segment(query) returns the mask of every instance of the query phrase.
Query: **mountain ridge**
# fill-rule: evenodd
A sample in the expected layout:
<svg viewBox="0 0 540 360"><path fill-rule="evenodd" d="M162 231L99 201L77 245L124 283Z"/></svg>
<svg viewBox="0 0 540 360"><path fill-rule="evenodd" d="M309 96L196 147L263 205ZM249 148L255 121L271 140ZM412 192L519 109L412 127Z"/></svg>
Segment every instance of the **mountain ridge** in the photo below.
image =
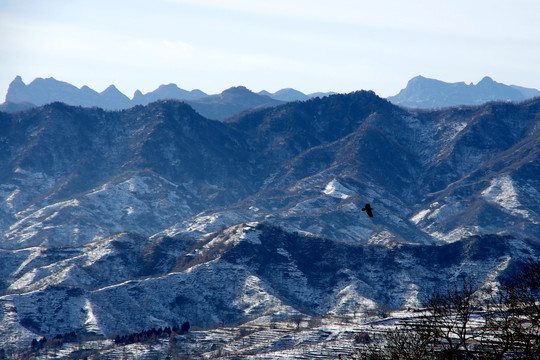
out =
<svg viewBox="0 0 540 360"><path fill-rule="evenodd" d="M13 112L58 101L74 106L93 107L98 107L108 110L122 110L138 105L146 105L152 102L171 99L185 101L195 108L205 117L221 120L249 109L265 106L274 106L287 101L306 100L313 97L324 97L335 93L318 93L307 95L293 89L282 89L273 94L263 90L257 94L250 91L245 91L243 96L230 97L230 94L240 87L234 87L224 90L221 94L209 95L198 89L188 91L180 88L175 84L160 85L157 89L144 94L137 89L131 99L122 93L113 85L99 93L85 85L80 88L52 77L48 78L37 78L27 85L23 81L21 76L16 76L10 85L7 91L4 104L0 105L0 111Z"/></svg>
<svg viewBox="0 0 540 360"><path fill-rule="evenodd" d="M396 95L388 97L388 100L397 105L413 108L426 109L441 108L465 105L480 105L492 101L503 101L518 102L540 96L540 91L513 85L507 85L496 82L487 75L476 84L466 84L464 82L450 83L439 80L427 78L420 75L409 80L408 85Z"/></svg>
<svg viewBox="0 0 540 360"><path fill-rule="evenodd" d="M27 85L17 75L10 85L4 103L0 105L0 111L14 112L56 101L87 107L97 106L109 110L125 109L137 105L146 105L157 100L173 99L186 101L205 117L222 120L248 110L262 106L275 106L281 102L304 101L317 97L324 97L337 94L333 92L305 94L292 88L285 88L272 93L264 90L257 93L261 97L253 103L255 93L246 94L251 100L236 98L240 103L231 103L231 99L227 96L227 92L238 87L224 90L221 94L209 95L197 89L189 91L180 88L174 83L160 86L156 89L145 94L137 89L131 99L120 92L112 85L99 94L85 85L79 89L71 84L51 78L37 78ZM507 85L494 81L490 76L485 76L476 84L465 84L464 82L450 83L418 75L410 80L405 88L397 94L386 98L391 102L398 105L412 108L425 109L469 105L478 105L493 101L505 101L518 102L540 96L540 90L513 85Z"/></svg>
<svg viewBox="0 0 540 360"><path fill-rule="evenodd" d="M72 107L57 103L14 115L3 113L2 119L4 136L2 168L5 198L11 199L3 207L5 223L19 217L15 230L34 233L31 224L44 216L39 209L55 203L66 211L63 201L77 201L83 205L96 194L121 191L126 200L148 195L127 191L136 184L154 183L161 189L169 181L181 199L185 199L186 218L180 219L178 226L201 211L222 207L225 215L234 207L237 221L260 220L260 216L270 216L280 223L303 230L316 229L322 218L307 215L322 206L331 208L344 219L354 219L363 201L372 202L379 198L393 199L386 204L379 205L386 227L390 228L398 241L414 238L421 242L452 237L453 228L425 231L441 221L442 209L451 209L462 190L453 194L458 185L479 181L474 187L479 203L505 210L497 216L500 231L514 221L522 225L524 235L538 226L538 208L528 205L523 211L518 209L533 199L537 186L532 175L538 159L538 142L534 114L539 112L537 100L519 104L494 103L472 108L416 113L403 110L370 92L357 92L258 110L221 122L205 119L186 104L168 100L117 112ZM371 223L352 225L343 220L327 218L320 234L358 239L357 232L376 238L382 224L377 218ZM500 203L500 197L482 194L512 190L512 202ZM259 214L246 210L252 207L259 208ZM506 220L504 213L517 210ZM515 151L525 156L515 159Z"/></svg>

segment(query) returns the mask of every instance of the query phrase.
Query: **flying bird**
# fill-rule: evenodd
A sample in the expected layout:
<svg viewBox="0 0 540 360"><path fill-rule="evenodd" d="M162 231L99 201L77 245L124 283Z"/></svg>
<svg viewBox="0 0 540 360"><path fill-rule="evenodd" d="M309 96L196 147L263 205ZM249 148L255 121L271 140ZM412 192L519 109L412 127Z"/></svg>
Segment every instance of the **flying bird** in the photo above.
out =
<svg viewBox="0 0 540 360"><path fill-rule="evenodd" d="M360 209L363 211L367 211L366 212L369 217L373 217L373 214L372 209L369 203L367 203L364 208Z"/></svg>

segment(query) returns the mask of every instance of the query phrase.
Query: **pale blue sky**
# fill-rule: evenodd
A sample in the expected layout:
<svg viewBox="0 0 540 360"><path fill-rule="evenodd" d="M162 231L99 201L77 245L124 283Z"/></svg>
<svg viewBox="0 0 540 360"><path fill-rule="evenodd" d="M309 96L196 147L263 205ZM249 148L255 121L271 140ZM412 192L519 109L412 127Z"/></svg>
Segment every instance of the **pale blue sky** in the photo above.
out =
<svg viewBox="0 0 540 360"><path fill-rule="evenodd" d="M174 83L187 90L198 88L208 93L218 93L232 86L243 85L254 91L267 90L273 92L290 86L306 93L318 91L348 92L367 88L384 97L396 94L414 76L421 75L449 82L477 83L486 74L499 82L540 89L540 2L536 0L411 0L331 0L128 0L0 0L0 103L4 97L10 82L19 74L27 84L37 77L51 77L80 86L87 85L100 92L113 83L130 98L136 89L146 92L154 90L161 84Z"/></svg>

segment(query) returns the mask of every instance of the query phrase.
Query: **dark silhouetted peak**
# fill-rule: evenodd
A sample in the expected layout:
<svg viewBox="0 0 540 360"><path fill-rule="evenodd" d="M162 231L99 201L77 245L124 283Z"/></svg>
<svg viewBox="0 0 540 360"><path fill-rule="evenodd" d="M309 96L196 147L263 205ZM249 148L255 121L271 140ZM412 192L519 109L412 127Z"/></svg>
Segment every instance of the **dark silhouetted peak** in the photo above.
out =
<svg viewBox="0 0 540 360"><path fill-rule="evenodd" d="M21 76L16 76L14 80L10 84L5 98L5 102L14 103L21 103L30 102L30 98L26 92L26 85L23 81Z"/></svg>
<svg viewBox="0 0 540 360"><path fill-rule="evenodd" d="M108 109L118 110L127 108L133 105L132 104L131 100L125 95L117 89L115 85L111 85L98 95L101 99L100 103L100 107Z"/></svg>
<svg viewBox="0 0 540 360"><path fill-rule="evenodd" d="M317 97L321 98L326 97L333 95L337 95L339 93L334 92L330 91L332 92L319 92L311 93L307 96L310 98L314 98Z"/></svg>
<svg viewBox="0 0 540 360"><path fill-rule="evenodd" d="M200 99L188 102L192 107L202 115L210 119L220 120L224 120L228 118L241 113L244 111L259 108L270 107L282 104L284 102L273 99L267 96L257 94L243 86L238 86L224 90L221 94L208 96Z"/></svg>
<svg viewBox="0 0 540 360"><path fill-rule="evenodd" d="M492 77L486 76L479 82L478 82L477 86L489 86L497 83L491 78Z"/></svg>
<svg viewBox="0 0 540 360"><path fill-rule="evenodd" d="M132 101L134 104L135 105L139 105L144 104L144 96L141 91L137 89L134 93L132 100Z"/></svg>
<svg viewBox="0 0 540 360"><path fill-rule="evenodd" d="M76 105L84 107L100 107L107 110L127 109L135 105L145 105L159 100L168 99L187 101L201 114L209 118L221 120L254 108L274 106L284 103L266 94L256 94L243 86L233 87L224 91L220 94L210 96L198 89L187 91L172 83L161 85L153 91L144 94L138 89L130 100L113 85L99 93L85 85L80 89L68 83L56 80L52 77L48 78L37 78L26 86L21 77L17 76L12 82L6 95L6 99L11 105L2 109L21 109L33 104L38 106L57 101L63 102L70 105ZM285 92L280 92L276 95L288 101L296 100L303 97L301 93L291 89L285 89ZM15 104L25 104L23 107Z"/></svg>
<svg viewBox="0 0 540 360"><path fill-rule="evenodd" d="M185 101L186 100L197 100L203 98L207 96L203 91L197 90L188 91L178 87L175 83L171 83L164 85L160 85L156 90L143 94L139 92L139 94L136 98L134 95L133 101L137 104L142 104L144 105L156 101L164 99L173 99Z"/></svg>
<svg viewBox="0 0 540 360"><path fill-rule="evenodd" d="M476 86L476 90L481 94L478 96L483 98L487 101L521 101L526 99L525 97L519 90L512 87L495 81L491 77L485 76Z"/></svg>
<svg viewBox="0 0 540 360"><path fill-rule="evenodd" d="M406 89L401 91L406 91L415 90L424 93L427 91L444 91L445 88L449 86L454 87L461 87L467 85L463 82L459 82L450 84L436 79L428 78L423 76L419 75L409 80Z"/></svg>
<svg viewBox="0 0 540 360"><path fill-rule="evenodd" d="M63 91L66 92L75 92L79 90L76 86L66 82L57 80L53 77L47 78L37 78L33 80L29 85L28 83L28 88L33 88L37 90L50 90L54 92L58 92L59 93Z"/></svg>
<svg viewBox="0 0 540 360"><path fill-rule="evenodd" d="M19 75L17 75L12 82L11 82L9 86L12 87L17 87L26 86L22 79L23 78Z"/></svg>
<svg viewBox="0 0 540 360"><path fill-rule="evenodd" d="M272 95L272 98L283 101L291 101L306 100L310 97L301 92L297 90L290 88L286 88L280 90L276 92Z"/></svg>
<svg viewBox="0 0 540 360"><path fill-rule="evenodd" d="M189 96L189 92L186 90L179 88L176 84L172 83L164 85L161 85L153 92L155 97L156 95L165 99L169 98L170 99L184 99Z"/></svg>
<svg viewBox="0 0 540 360"><path fill-rule="evenodd" d="M15 80L14 88L9 88L6 97L6 101L16 103L28 102L37 105L42 105L56 101L66 102L77 106L80 99L80 92L78 88L68 83L56 80L52 77L48 78L35 78L30 84L25 85L20 78Z"/></svg>
<svg viewBox="0 0 540 360"><path fill-rule="evenodd" d="M261 90L263 91L258 92L259 95L272 97L272 94L269 92L265 90Z"/></svg>
<svg viewBox="0 0 540 360"><path fill-rule="evenodd" d="M429 79L420 75L417 75L409 80L407 84L407 86L412 86L427 81L438 81L434 79Z"/></svg>
<svg viewBox="0 0 540 360"><path fill-rule="evenodd" d="M82 94L94 95L98 94L97 92L86 85L83 85L80 90Z"/></svg>
<svg viewBox="0 0 540 360"><path fill-rule="evenodd" d="M237 87L232 87L223 91L221 94L224 98L227 97L249 96L253 96L253 95L257 96L258 95L252 92L252 91L248 89L244 86L235 86Z"/></svg>
<svg viewBox="0 0 540 360"><path fill-rule="evenodd" d="M172 83L168 84L163 84L158 87L158 90L173 91L177 91L181 89L176 85L177 84Z"/></svg>
<svg viewBox="0 0 540 360"><path fill-rule="evenodd" d="M121 94L123 95L116 87L115 85L110 85L100 94L112 94L116 95Z"/></svg>
<svg viewBox="0 0 540 360"><path fill-rule="evenodd" d="M191 96L196 99L202 98L207 96L209 95L199 89L195 89L190 91Z"/></svg>
<svg viewBox="0 0 540 360"><path fill-rule="evenodd" d="M235 86L237 87L232 87L223 91L219 96L223 101L228 102L234 102L239 101L244 104L252 104L256 106L256 104L270 103L277 104L277 100L275 100L267 96L257 94L248 89L244 86Z"/></svg>
<svg viewBox="0 0 540 360"><path fill-rule="evenodd" d="M287 102L296 101L303 101L311 98L320 97L325 97L331 95L335 95L335 92L317 92L307 95L299 91L292 88L285 88L273 93L271 93L265 90L259 92L258 95L267 96L273 99Z"/></svg>

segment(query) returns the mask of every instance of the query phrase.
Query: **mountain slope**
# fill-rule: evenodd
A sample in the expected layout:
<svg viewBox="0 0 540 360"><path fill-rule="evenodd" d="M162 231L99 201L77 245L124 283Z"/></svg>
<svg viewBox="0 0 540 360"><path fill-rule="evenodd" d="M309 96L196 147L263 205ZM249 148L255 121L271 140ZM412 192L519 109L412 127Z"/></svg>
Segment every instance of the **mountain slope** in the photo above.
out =
<svg viewBox="0 0 540 360"><path fill-rule="evenodd" d="M2 231L8 241L4 243L24 241L18 245L38 244L32 238L55 242L74 241L72 237L52 237L35 231L37 222L45 232L70 231L93 228L91 233L104 234L100 228L106 228L106 236L118 231L130 230L133 225L147 235L159 230L173 219L191 216L205 208L230 202L248 195L253 191L244 177L238 176L248 160L242 136L218 122L204 119L185 104L164 102L119 113L108 113L98 109L75 108L56 103L24 113L5 115L1 120L3 137L2 150L4 156L0 162L3 201L1 207L3 224ZM78 241L90 241L94 235L86 234ZM71 222L73 229L61 230ZM156 194L162 188L162 197Z"/></svg>
<svg viewBox="0 0 540 360"><path fill-rule="evenodd" d="M96 236L108 236L120 231L135 231L146 237L158 232L171 235L193 231L200 235L238 222L269 219L287 228L352 241L370 242L391 241L424 243L459 239L460 235L503 232L528 236L536 234L540 210L536 205L540 189L535 174L538 164L538 101L534 100L518 105L500 103L469 108L417 113L403 110L369 92L358 92L254 111L222 123L205 119L184 104L172 101L161 102L120 112L75 108L57 103L22 113L1 115L3 159L0 163L2 182L2 246L9 247L89 241ZM502 211L493 225L477 210L475 199L485 199L491 185L501 183L512 184L514 202L488 201L486 206ZM360 210L369 201L375 208L376 217L368 220ZM456 214L467 221L449 221Z"/></svg>
<svg viewBox="0 0 540 360"><path fill-rule="evenodd" d="M3 324L3 329L18 327L24 341L34 334L49 336L74 331L112 336L151 328L169 326L186 321L204 327L220 324L229 324L266 315L293 314L297 311L311 315L334 314L371 310L380 304L394 308L415 306L436 289L452 286L453 280L475 271L475 285L490 286L497 277L509 275L529 258L540 255L539 242L518 240L512 237L490 236L476 237L441 246L401 245L396 247L366 246L288 233L266 224L250 223L229 228L205 240L194 243L185 239L162 238L150 240L127 234L121 234L80 247L60 248L30 248L24 251L32 254L32 261L24 261L20 250L13 254L2 251L0 256L11 259L13 263L3 271L12 282L2 298L4 320L7 305L17 308L19 323Z"/></svg>
<svg viewBox="0 0 540 360"><path fill-rule="evenodd" d="M381 305L395 307L414 306L435 289L472 274L479 285L494 286L498 277L509 275L529 258L539 258L540 140L540 99L515 104L497 103L435 111L411 111L396 106L370 92L362 91L253 110L220 122L202 117L187 104L176 101L163 101L114 112L55 103L13 114L0 113L0 251L0 338L4 345L29 343L33 338L71 332L112 336L190 321L199 327L233 324L265 316L303 314L320 315L372 310ZM361 211L367 202L373 207L373 219Z"/></svg>

